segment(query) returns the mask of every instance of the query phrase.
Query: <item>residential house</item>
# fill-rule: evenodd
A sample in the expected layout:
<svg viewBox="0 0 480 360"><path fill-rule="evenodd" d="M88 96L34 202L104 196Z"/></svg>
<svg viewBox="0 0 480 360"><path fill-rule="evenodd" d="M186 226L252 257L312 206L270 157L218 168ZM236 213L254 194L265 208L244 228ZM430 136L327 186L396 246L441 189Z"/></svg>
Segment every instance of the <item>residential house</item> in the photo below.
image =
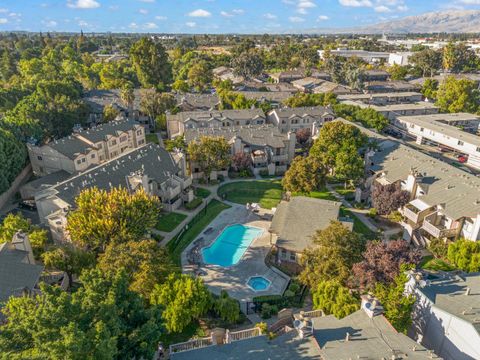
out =
<svg viewBox="0 0 480 360"><path fill-rule="evenodd" d="M177 107L182 111L209 111L216 110L220 104L220 100L217 94L203 94L183 93L175 94L175 98L177 102Z"/></svg>
<svg viewBox="0 0 480 360"><path fill-rule="evenodd" d="M391 81L369 81L364 84L363 90L369 93L387 93L398 92L402 93L407 92L412 92L417 91L418 87L406 81L399 80Z"/></svg>
<svg viewBox="0 0 480 360"><path fill-rule="evenodd" d="M248 125L258 125L265 124L266 120L265 115L261 109L245 109L241 110L204 111L183 112L167 115L167 129L169 138L173 138L177 136L182 136L186 129L211 128L216 127L241 126Z"/></svg>
<svg viewBox="0 0 480 360"><path fill-rule="evenodd" d="M406 288L409 293L413 293L417 298L412 316L414 335L418 342L427 347L446 360L463 360L480 359L480 306L480 273L464 273L455 271L455 272L442 272L410 273Z"/></svg>
<svg viewBox="0 0 480 360"><path fill-rule="evenodd" d="M288 91L238 91L235 93L245 96L246 99L251 100L255 100L260 103L269 103L273 108L277 108L282 106L283 102L292 96L292 93Z"/></svg>
<svg viewBox="0 0 480 360"><path fill-rule="evenodd" d="M255 92L253 91L264 92L288 92L292 94L296 93L298 90L291 84L286 82L276 83L265 83L253 81L246 81L241 85L236 87L235 91L250 91Z"/></svg>
<svg viewBox="0 0 480 360"><path fill-rule="evenodd" d="M319 71L315 69L296 69L292 70L284 71L276 73L269 74L271 79L273 79L275 83L290 83L294 81L299 80L308 76L316 79L325 80L331 80L329 73Z"/></svg>
<svg viewBox="0 0 480 360"><path fill-rule="evenodd" d="M217 79L223 81L231 81L234 85L241 84L245 79L241 76L239 76L235 75L233 69L225 66L221 66L212 70L213 76Z"/></svg>
<svg viewBox="0 0 480 360"><path fill-rule="evenodd" d="M349 219L340 217L340 209L341 203L332 201L300 196L296 196L287 201L283 201L277 206L269 231L272 237L272 242L277 252L276 260L279 264L284 263L298 263L300 257L305 249L315 246L312 238L315 234L317 230L322 230L328 227L332 221L339 221L351 231L353 227L353 222Z"/></svg>
<svg viewBox="0 0 480 360"><path fill-rule="evenodd" d="M143 95L154 90L140 89L134 89L134 101L130 104L126 104L121 98L121 89L112 89L110 90L92 90L85 93L82 100L90 107L89 123L94 124L99 124L103 122L103 111L106 106L111 106L119 112L121 117L127 118L133 120L142 125L149 130L153 130L155 125L154 120L156 119L152 119L146 114L141 111L141 102Z"/></svg>
<svg viewBox="0 0 480 360"><path fill-rule="evenodd" d="M463 238L474 241L480 240L480 179L444 162L429 156L422 152L390 140L381 142L376 151L371 151L366 154L366 168L368 176L364 187L368 190L373 184L384 185L396 184L411 194L411 201L399 210L403 217L402 225L404 229L403 239L413 242L417 246L425 246L434 238L450 239Z"/></svg>
<svg viewBox="0 0 480 360"><path fill-rule="evenodd" d="M407 116L401 116L396 118L393 124L415 139L418 144L426 143L440 145L443 149L457 152L464 155L468 158L465 163L480 170L480 136L476 134L479 131L480 117L476 115L467 113L451 113L449 114L438 114Z"/></svg>
<svg viewBox="0 0 480 360"><path fill-rule="evenodd" d="M186 175L186 163L182 154L177 154L173 156L160 146L153 144L149 144L142 147L128 152L117 158L106 162L81 173L35 194L35 201L41 222L50 228L53 239L57 242L65 241L69 237L65 233L68 212L75 207L75 199L82 190L94 187L104 190L121 187L133 192L143 188L147 193L158 197L166 211L173 211L183 204L193 200L193 192L190 186L192 181L190 177Z"/></svg>
<svg viewBox="0 0 480 360"><path fill-rule="evenodd" d="M416 79L409 81L411 83L419 87L423 86L424 83L426 79L431 79L435 80L440 84L444 82L446 78L450 77L454 77L455 79L460 80L464 79L472 81L480 88L480 74L476 73L462 73L458 74L448 73L444 73L431 77L424 77Z"/></svg>
<svg viewBox="0 0 480 360"><path fill-rule="evenodd" d="M267 171L269 175L275 175L283 174L295 156L295 152L296 138L294 133L280 133L279 129L273 125L262 125L254 125L208 128L185 129L185 142L189 143L197 141L203 136L220 137L224 138L231 146L231 152L232 156L240 152L248 154L251 157L253 173L257 174L261 171ZM197 178L204 175L195 163L191 163L190 167L193 178ZM214 174L210 174L210 178L216 178L217 173L225 175L228 169L217 169Z"/></svg>
<svg viewBox="0 0 480 360"><path fill-rule="evenodd" d="M312 136L316 135L319 130L323 125L326 122L332 121L335 117L331 108L327 107L319 106L315 107L281 108L272 110L267 114L267 122L273 124L279 128L281 132L286 133L291 131L295 132L300 129L309 129Z"/></svg>
<svg viewBox="0 0 480 360"><path fill-rule="evenodd" d="M313 92L314 88L321 84L324 81L313 77L306 77L291 82L292 85L300 91L305 93L309 93Z"/></svg>
<svg viewBox="0 0 480 360"><path fill-rule="evenodd" d="M30 160L34 174L38 176L43 176L60 171L64 171L70 174L74 174L115 158L128 151L146 145L145 132L144 128L132 119L125 120L113 121L85 130L81 129L74 130L73 135L57 140L53 141L41 146L27 144L28 151Z"/></svg>
<svg viewBox="0 0 480 360"><path fill-rule="evenodd" d="M354 90L347 86L328 81L323 81L318 85L313 88L312 92L315 93L326 93L330 92L336 95L353 94L358 93L358 91Z"/></svg>
<svg viewBox="0 0 480 360"><path fill-rule="evenodd" d="M21 232L17 232L11 242L7 242L0 244L0 309L2 303L7 301L12 296L21 296L24 294L30 294L38 291L38 284L44 267L35 263L30 242L27 235ZM2 316L0 312L0 323L2 320Z"/></svg>
<svg viewBox="0 0 480 360"><path fill-rule="evenodd" d="M401 104L396 104L382 105L384 106L366 104L362 102L358 101L350 101L346 100L340 102L344 104L357 106L363 108L369 108L373 109L383 115L388 119L392 121L401 116L425 115L432 114L437 114L440 109L433 104L428 102L411 103Z"/></svg>
<svg viewBox="0 0 480 360"><path fill-rule="evenodd" d="M394 92L392 93L384 93L362 94L352 94L338 95L337 98L340 101L350 100L351 101L360 101L367 104L381 105L390 104L408 103L415 102L419 102L423 100L423 94L416 92Z"/></svg>

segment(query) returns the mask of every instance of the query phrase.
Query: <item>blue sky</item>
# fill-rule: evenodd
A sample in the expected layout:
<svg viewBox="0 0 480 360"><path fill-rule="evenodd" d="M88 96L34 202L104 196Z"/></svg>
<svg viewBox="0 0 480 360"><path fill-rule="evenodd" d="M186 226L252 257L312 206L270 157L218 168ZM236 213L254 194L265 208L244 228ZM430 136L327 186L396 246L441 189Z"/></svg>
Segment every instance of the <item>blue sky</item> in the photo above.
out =
<svg viewBox="0 0 480 360"><path fill-rule="evenodd" d="M359 26L431 11L440 11L450 9L480 9L480 0L0 0L0 30L57 31L73 31L98 32L103 31L124 32L211 33L272 33L303 29Z"/></svg>

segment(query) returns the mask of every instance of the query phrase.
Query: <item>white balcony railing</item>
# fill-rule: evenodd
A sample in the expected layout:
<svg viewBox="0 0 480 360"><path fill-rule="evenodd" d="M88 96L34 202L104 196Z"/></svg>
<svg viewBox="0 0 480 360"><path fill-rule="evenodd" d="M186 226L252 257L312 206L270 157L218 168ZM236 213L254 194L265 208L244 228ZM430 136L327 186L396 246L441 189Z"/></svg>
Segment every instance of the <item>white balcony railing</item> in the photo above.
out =
<svg viewBox="0 0 480 360"><path fill-rule="evenodd" d="M262 335L261 333L261 329L257 327L249 329L233 332L228 332L227 330L226 337L226 343L230 343L234 341L236 341L243 340Z"/></svg>
<svg viewBox="0 0 480 360"><path fill-rule="evenodd" d="M403 215L413 222L413 223L417 223L419 218L419 213L416 213L408 208L409 207L405 206L401 209L402 216Z"/></svg>
<svg viewBox="0 0 480 360"><path fill-rule="evenodd" d="M197 349L213 345L212 338L210 337L206 337L204 338L200 338L194 339L184 342L170 345L169 350L170 353L174 353L188 351Z"/></svg>

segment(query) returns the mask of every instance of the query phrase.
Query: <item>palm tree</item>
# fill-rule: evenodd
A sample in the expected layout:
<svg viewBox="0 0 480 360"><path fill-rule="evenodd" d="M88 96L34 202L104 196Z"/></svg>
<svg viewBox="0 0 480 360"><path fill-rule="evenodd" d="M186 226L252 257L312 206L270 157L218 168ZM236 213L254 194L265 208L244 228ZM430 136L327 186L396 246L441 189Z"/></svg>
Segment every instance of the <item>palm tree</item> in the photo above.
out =
<svg viewBox="0 0 480 360"><path fill-rule="evenodd" d="M123 102L128 109L132 109L135 98L133 86L129 83L128 83L121 89L120 96L120 97Z"/></svg>

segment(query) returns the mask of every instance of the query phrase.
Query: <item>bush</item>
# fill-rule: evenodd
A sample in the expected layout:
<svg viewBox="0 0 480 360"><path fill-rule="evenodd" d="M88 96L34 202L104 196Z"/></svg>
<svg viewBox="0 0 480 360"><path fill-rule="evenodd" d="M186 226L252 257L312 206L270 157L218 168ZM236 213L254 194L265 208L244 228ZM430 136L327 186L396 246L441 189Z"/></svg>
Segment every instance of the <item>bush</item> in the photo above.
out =
<svg viewBox="0 0 480 360"><path fill-rule="evenodd" d="M284 293L284 297L290 298L295 296L295 293L292 291L287 289Z"/></svg>
<svg viewBox="0 0 480 360"><path fill-rule="evenodd" d="M276 302L280 301L282 298L282 296L281 295L263 295L265 296L261 296L253 297L252 301L256 303Z"/></svg>
<svg viewBox="0 0 480 360"><path fill-rule="evenodd" d="M454 242L449 245L448 250L448 261L456 267L464 271L469 272L475 272L480 271L480 243L468 240L462 239Z"/></svg>
<svg viewBox="0 0 480 360"><path fill-rule="evenodd" d="M448 249L449 247L447 243L442 239L434 238L436 239L431 240L430 244L429 244L428 248L436 258L446 259L448 255Z"/></svg>
<svg viewBox="0 0 480 360"><path fill-rule="evenodd" d="M262 322L255 324L255 328L256 327L260 328L261 334L267 334L268 332L268 326L265 322Z"/></svg>
<svg viewBox="0 0 480 360"><path fill-rule="evenodd" d="M300 286L299 284L295 282L291 282L288 288L288 290L289 290L296 294L300 290Z"/></svg>
<svg viewBox="0 0 480 360"><path fill-rule="evenodd" d="M259 171L259 175L263 177L268 177L269 175L268 170L265 170L263 169Z"/></svg>
<svg viewBox="0 0 480 360"><path fill-rule="evenodd" d="M375 218L377 216L378 212L376 208L371 208L368 213L368 216L372 218Z"/></svg>
<svg viewBox="0 0 480 360"><path fill-rule="evenodd" d="M196 209L201 203L202 205L203 199L198 197L196 198L190 202L186 204L185 203L185 208L189 210L191 210Z"/></svg>
<svg viewBox="0 0 480 360"><path fill-rule="evenodd" d="M264 303L262 306L261 315L262 319L268 319L277 314L278 312L278 307L275 305L271 305L267 303Z"/></svg>
<svg viewBox="0 0 480 360"><path fill-rule="evenodd" d="M222 290L220 295L214 302L214 307L215 311L220 318L231 323L234 323L238 321L240 317L240 307L238 301L230 297L226 291Z"/></svg>

